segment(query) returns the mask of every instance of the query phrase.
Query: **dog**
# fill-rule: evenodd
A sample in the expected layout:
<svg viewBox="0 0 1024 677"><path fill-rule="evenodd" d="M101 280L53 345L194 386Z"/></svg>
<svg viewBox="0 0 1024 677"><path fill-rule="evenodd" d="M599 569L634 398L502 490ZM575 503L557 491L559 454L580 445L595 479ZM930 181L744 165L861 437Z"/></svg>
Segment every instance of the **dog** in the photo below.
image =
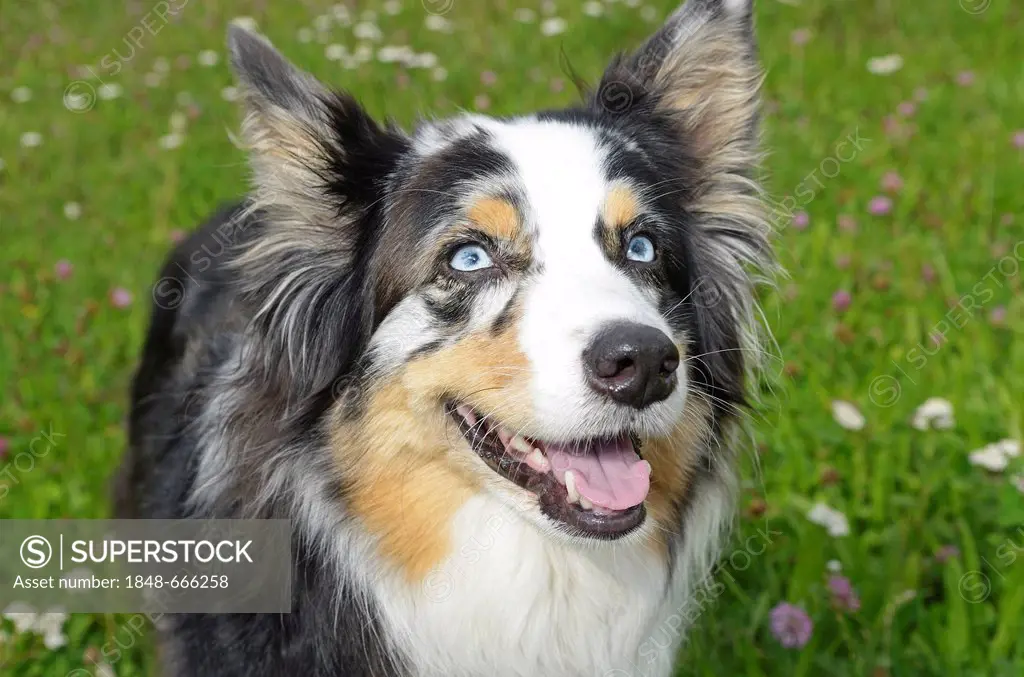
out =
<svg viewBox="0 0 1024 677"><path fill-rule="evenodd" d="M155 286L151 323L132 388L128 451L120 473L116 513L131 518L287 518L294 528L292 613L168 615L159 626L162 674L178 677L340 676L349 677L669 677L685 630L679 621L714 564L734 512L738 439L752 396L765 334L755 295L776 266L758 176L759 69L750 0L690 0L636 51L614 57L599 83L575 107L501 119L474 114L421 122L412 132L374 121L349 94L332 91L284 59L263 37L236 26L229 29L230 54L243 96L242 142L250 157L254 188L241 203L224 208L175 249Z"/></svg>

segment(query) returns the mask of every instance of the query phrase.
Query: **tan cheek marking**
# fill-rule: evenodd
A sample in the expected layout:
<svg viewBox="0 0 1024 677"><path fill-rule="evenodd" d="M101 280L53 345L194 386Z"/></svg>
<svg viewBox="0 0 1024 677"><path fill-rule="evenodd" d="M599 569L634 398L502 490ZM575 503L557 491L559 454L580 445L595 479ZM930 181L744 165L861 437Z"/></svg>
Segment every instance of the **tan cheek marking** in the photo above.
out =
<svg viewBox="0 0 1024 677"><path fill-rule="evenodd" d="M496 198L484 198L474 203L467 212L468 218L479 228L497 239L506 240L516 240L519 233L520 227L520 217L514 206L507 201Z"/></svg>
<svg viewBox="0 0 1024 677"><path fill-rule="evenodd" d="M679 527L674 523L678 518L674 505L684 498L697 471L698 451L708 438L710 431L711 410L706 401L694 395L689 395L682 419L671 436L645 440L642 449L642 455L652 466L650 491L647 502L649 517L660 527L654 530L652 545L660 552L667 552L666 530L671 533Z"/></svg>
<svg viewBox="0 0 1024 677"><path fill-rule="evenodd" d="M503 333L495 337L486 332L468 337L449 348L412 361L398 378L375 391L361 419L336 426L333 437L334 457L348 485L348 507L379 540L382 555L397 565L410 582L420 581L449 554L451 547L451 523L458 510L482 486L466 459L460 457L469 452L461 447L453 453L451 441L462 439L440 407L442 396L456 396L512 425L529 420L529 371L525 356L519 351L514 320Z"/></svg>
<svg viewBox="0 0 1024 677"><path fill-rule="evenodd" d="M495 337L484 331L470 336L449 348L429 355L410 364L404 376L404 383L410 392L429 401L448 395L456 397L477 409L492 415L510 428L527 427L532 420L530 385L530 367L527 357L521 352L518 342L519 310L503 332Z"/></svg>
<svg viewBox="0 0 1024 677"><path fill-rule="evenodd" d="M391 382L373 395L362 418L336 428L333 441L334 456L348 485L347 506L379 540L380 554L398 566L409 581L419 581L446 556L450 548L450 526L456 512L475 491L471 483L446 461L446 422L441 412L418 412L409 407L409 396L398 382Z"/></svg>

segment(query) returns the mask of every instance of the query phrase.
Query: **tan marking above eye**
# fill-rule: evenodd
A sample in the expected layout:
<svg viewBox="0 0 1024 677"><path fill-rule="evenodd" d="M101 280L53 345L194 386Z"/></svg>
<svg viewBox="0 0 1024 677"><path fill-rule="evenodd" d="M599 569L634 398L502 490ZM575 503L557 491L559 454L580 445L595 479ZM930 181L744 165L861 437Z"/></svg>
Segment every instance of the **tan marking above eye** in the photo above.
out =
<svg viewBox="0 0 1024 677"><path fill-rule="evenodd" d="M482 231L498 239L507 240L515 239L519 233L521 225L521 218L515 207L507 201L499 198L488 197L479 200L472 204L467 213L468 218Z"/></svg>
<svg viewBox="0 0 1024 677"><path fill-rule="evenodd" d="M602 211L602 216L606 227L612 230L621 230L630 224L639 214L639 201L635 192L627 186L622 184L617 184L610 190L605 199Z"/></svg>

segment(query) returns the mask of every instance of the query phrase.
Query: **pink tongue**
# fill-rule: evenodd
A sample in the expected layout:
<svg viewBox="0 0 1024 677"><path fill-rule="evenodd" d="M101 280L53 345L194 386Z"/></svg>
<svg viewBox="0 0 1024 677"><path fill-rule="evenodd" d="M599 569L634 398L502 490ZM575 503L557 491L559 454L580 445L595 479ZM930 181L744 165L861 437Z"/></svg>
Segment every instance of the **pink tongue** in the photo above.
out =
<svg viewBox="0 0 1024 677"><path fill-rule="evenodd" d="M567 470L573 471L577 492L596 506L611 510L624 510L640 504L646 499L650 485L650 467L636 454L629 436L622 436L613 439L594 442L590 449L580 455L569 453L570 445L546 444L546 451L556 478L560 483L565 484L564 475Z"/></svg>

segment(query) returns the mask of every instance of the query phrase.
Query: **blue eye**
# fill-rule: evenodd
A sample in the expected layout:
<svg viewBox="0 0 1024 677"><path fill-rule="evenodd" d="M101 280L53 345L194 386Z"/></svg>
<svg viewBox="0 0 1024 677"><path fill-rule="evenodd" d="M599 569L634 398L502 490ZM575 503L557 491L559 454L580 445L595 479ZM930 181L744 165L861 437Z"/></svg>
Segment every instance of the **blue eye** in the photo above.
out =
<svg viewBox="0 0 1024 677"><path fill-rule="evenodd" d="M493 263L490 257L484 248L478 244L467 244L458 248L452 256L448 264L455 270L463 272L471 272L485 269L493 267Z"/></svg>
<svg viewBox="0 0 1024 677"><path fill-rule="evenodd" d="M631 238L627 246L626 257L630 260L640 262L649 263L655 261L655 247L651 239L646 236L641 235L637 235Z"/></svg>

